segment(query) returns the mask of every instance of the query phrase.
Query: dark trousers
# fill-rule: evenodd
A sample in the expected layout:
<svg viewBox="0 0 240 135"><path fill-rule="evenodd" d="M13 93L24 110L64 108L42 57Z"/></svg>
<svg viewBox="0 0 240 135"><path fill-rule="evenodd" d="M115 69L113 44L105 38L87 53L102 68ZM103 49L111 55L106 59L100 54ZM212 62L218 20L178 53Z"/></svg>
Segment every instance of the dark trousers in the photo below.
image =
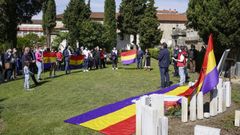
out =
<svg viewBox="0 0 240 135"><path fill-rule="evenodd" d="M117 60L112 60L112 68L117 68Z"/></svg>
<svg viewBox="0 0 240 135"><path fill-rule="evenodd" d="M101 59L101 68L106 68L105 63L105 59Z"/></svg>
<svg viewBox="0 0 240 135"><path fill-rule="evenodd" d="M33 81L35 85L38 85L38 83L36 79L34 74L30 74Z"/></svg>
<svg viewBox="0 0 240 135"><path fill-rule="evenodd" d="M169 86L169 81L170 81L169 77L169 73L167 72L169 72L168 67L159 67L160 69L161 83L161 87L164 88Z"/></svg>
<svg viewBox="0 0 240 135"><path fill-rule="evenodd" d="M137 67L138 69L142 69L142 58L137 58Z"/></svg>
<svg viewBox="0 0 240 135"><path fill-rule="evenodd" d="M174 76L179 76L179 70L178 72L177 62L172 63L175 65L173 65L174 67Z"/></svg>
<svg viewBox="0 0 240 135"><path fill-rule="evenodd" d="M96 58L95 61L95 66L97 70L99 67L99 65L101 69L101 62L100 58Z"/></svg>
<svg viewBox="0 0 240 135"><path fill-rule="evenodd" d="M66 60L65 63L65 73L68 74L70 73L69 61Z"/></svg>

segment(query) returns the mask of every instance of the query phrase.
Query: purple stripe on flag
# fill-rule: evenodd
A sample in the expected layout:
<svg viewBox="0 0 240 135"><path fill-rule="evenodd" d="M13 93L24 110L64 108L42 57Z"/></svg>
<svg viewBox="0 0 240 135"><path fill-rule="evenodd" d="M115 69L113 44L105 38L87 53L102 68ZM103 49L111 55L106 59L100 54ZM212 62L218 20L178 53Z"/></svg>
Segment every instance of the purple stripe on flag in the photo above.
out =
<svg viewBox="0 0 240 135"><path fill-rule="evenodd" d="M52 63L44 63L44 69L46 70L51 68Z"/></svg>
<svg viewBox="0 0 240 135"><path fill-rule="evenodd" d="M81 115L73 117L67 120L65 120L65 122L73 124L78 124L78 125L85 122L99 117L116 111L120 109L130 105L133 104L132 100L135 100L141 97L142 95L140 96L138 96L126 99L119 102L118 102L101 107L85 113ZM159 94L163 94L162 91L169 91L174 89L178 87L178 85L174 85L167 88L164 88L164 89L153 92L147 93L149 94L144 94L144 95Z"/></svg>
<svg viewBox="0 0 240 135"><path fill-rule="evenodd" d="M206 94L210 91L214 89L218 83L219 79L219 75L216 66L212 71L205 76L204 81L202 87L203 94Z"/></svg>
<svg viewBox="0 0 240 135"><path fill-rule="evenodd" d="M122 64L127 64L125 65L135 63L136 59L135 61L135 57L134 59L122 61Z"/></svg>

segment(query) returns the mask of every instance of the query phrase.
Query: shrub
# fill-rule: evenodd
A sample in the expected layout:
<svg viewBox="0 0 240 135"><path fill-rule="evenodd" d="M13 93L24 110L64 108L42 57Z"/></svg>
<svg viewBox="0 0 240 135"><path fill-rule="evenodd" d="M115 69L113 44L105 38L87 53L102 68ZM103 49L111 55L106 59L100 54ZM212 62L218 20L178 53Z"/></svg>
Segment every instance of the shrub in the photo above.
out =
<svg viewBox="0 0 240 135"><path fill-rule="evenodd" d="M159 51L161 51L157 48L150 48L149 51L151 55L152 58L157 59L158 59Z"/></svg>

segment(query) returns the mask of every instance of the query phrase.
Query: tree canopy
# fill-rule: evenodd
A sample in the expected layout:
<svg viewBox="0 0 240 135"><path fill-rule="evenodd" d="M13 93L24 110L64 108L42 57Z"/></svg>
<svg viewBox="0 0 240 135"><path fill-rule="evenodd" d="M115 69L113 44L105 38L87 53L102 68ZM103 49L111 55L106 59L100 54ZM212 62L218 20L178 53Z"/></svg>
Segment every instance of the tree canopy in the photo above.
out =
<svg viewBox="0 0 240 135"><path fill-rule="evenodd" d="M188 26L193 28L199 32L200 38L201 36L206 44L210 33L213 33L215 45L216 50L217 48L217 53L221 54L222 52L225 48L239 48L240 36L240 1L238 0L204 0L190 0L189 2L189 6L187 12L188 22Z"/></svg>
<svg viewBox="0 0 240 135"><path fill-rule="evenodd" d="M144 14L145 9L147 0L122 0L121 5L120 3L120 8L119 13L120 13L118 17L118 28L122 33L131 35L130 34L134 35L134 43L136 46L136 41L137 35L139 32L139 23L141 20Z"/></svg>
<svg viewBox="0 0 240 135"><path fill-rule="evenodd" d="M83 22L89 19L90 15L91 15L90 4L86 4L84 0L71 0L68 5L66 10L64 12L63 23L64 23L66 28L68 28L69 32L69 36L68 41L70 44L71 45L75 45L78 40L80 36L80 29Z"/></svg>
<svg viewBox="0 0 240 135"><path fill-rule="evenodd" d="M4 12L1 12L0 20L1 18L0 27L0 33L1 41L5 43L8 47L16 47L17 41L17 25L22 23L25 22L31 22L31 19L33 15L35 15L41 11L42 3L45 0L30 0L32 1L26 0L1 0L0 3L0 10Z"/></svg>
<svg viewBox="0 0 240 135"><path fill-rule="evenodd" d="M50 47L51 41L51 34L53 30L56 25L56 7L55 0L46 0L43 4L42 10L43 12L43 18L42 16L43 22L42 26L44 31L44 32L47 36L47 46Z"/></svg>
<svg viewBox="0 0 240 135"><path fill-rule="evenodd" d="M154 0L148 0L146 6L146 7L143 18L141 20L139 25L140 29L139 28L140 40L140 46L145 49L148 48L155 47L153 46L159 45L161 37L161 32L159 28L159 24L160 24L156 15L157 11L155 10L158 8L154 7Z"/></svg>
<svg viewBox="0 0 240 135"><path fill-rule="evenodd" d="M116 18L116 7L115 0L105 0L104 11L104 28L105 26L104 39L106 40L105 43L108 50L116 46L117 42L117 35L116 31L117 33Z"/></svg>

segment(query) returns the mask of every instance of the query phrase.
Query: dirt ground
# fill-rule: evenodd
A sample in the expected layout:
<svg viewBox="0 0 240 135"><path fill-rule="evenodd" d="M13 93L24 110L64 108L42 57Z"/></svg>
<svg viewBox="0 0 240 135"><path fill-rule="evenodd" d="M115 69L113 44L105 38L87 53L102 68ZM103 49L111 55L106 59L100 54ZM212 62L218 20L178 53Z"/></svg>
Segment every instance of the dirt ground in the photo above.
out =
<svg viewBox="0 0 240 135"><path fill-rule="evenodd" d="M232 96L232 104L230 108L227 108L226 112L216 115L218 116L207 118L209 119L197 120L194 122L188 121L190 122L184 123L181 122L181 117L179 116L180 117L171 116L169 120L169 135L193 135L194 133L194 129L195 125L210 126L208 127L220 128L221 130L221 135L240 135L240 127L234 127L234 124L235 110L240 109L240 84L240 80L232 80L232 85L233 89ZM207 94L204 98L204 102L205 101L207 100L206 105L207 105L209 101L209 97ZM208 110L204 107L205 109L203 110Z"/></svg>

